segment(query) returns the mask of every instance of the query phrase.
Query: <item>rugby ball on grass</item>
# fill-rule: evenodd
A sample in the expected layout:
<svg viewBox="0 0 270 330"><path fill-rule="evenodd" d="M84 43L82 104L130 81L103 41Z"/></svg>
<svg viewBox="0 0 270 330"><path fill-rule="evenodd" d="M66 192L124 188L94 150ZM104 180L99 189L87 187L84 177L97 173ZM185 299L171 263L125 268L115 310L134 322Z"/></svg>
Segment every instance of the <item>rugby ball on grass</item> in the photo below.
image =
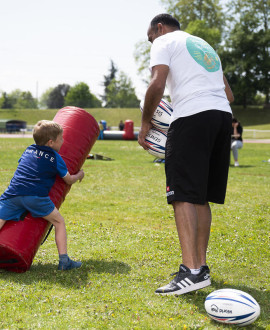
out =
<svg viewBox="0 0 270 330"><path fill-rule="evenodd" d="M205 304L205 308L208 315L214 320L222 323L229 324L234 324L238 326L244 326L248 325L252 323L259 317L260 313L260 307L256 300L250 295L245 292L239 290L233 289L221 289L212 292L206 297Z"/></svg>
<svg viewBox="0 0 270 330"><path fill-rule="evenodd" d="M151 128L153 129L150 129L145 139L145 140L149 146L149 148L147 151L152 155L159 158L164 159L165 157L165 148L167 137L167 136L166 132L163 131L155 128Z"/></svg>
<svg viewBox="0 0 270 330"><path fill-rule="evenodd" d="M160 130L168 131L171 119L171 117L173 110L170 103L166 100L162 98L158 106L153 115L151 122L155 128L162 129ZM140 108L142 112L143 110L144 100L142 100L140 104Z"/></svg>

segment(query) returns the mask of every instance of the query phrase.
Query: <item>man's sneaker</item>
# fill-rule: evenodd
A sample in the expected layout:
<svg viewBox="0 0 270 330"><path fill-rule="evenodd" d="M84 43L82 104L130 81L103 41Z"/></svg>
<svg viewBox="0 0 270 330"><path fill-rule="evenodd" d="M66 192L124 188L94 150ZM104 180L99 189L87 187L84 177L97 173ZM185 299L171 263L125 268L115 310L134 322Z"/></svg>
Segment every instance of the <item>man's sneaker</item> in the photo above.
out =
<svg viewBox="0 0 270 330"><path fill-rule="evenodd" d="M206 271L205 266L202 266L199 275L192 275L190 269L182 264L181 263L179 271L176 275L174 279L167 285L156 290L155 293L161 295L179 295L183 294L203 288L207 286L211 285L210 275Z"/></svg>
<svg viewBox="0 0 270 330"><path fill-rule="evenodd" d="M210 274L210 270L208 266L209 265L204 265L200 267L201 272L203 270L208 274Z"/></svg>
<svg viewBox="0 0 270 330"><path fill-rule="evenodd" d="M69 258L68 259L66 262L60 261L59 260L58 270L70 270L76 268L80 268L82 264L82 262L77 261L79 262L74 261Z"/></svg>
<svg viewBox="0 0 270 330"><path fill-rule="evenodd" d="M235 167L239 167L239 165L238 161L235 161L234 165Z"/></svg>

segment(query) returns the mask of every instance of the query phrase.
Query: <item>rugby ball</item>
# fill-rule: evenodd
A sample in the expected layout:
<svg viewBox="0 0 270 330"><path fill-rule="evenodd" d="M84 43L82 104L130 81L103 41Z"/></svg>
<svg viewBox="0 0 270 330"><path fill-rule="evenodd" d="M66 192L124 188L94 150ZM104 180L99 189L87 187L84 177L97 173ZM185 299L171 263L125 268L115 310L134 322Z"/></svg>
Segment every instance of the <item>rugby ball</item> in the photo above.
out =
<svg viewBox="0 0 270 330"><path fill-rule="evenodd" d="M206 297L205 304L205 308L208 315L214 320L222 323L229 324L234 324L238 326L244 326L248 325L252 323L259 317L260 313L260 307L256 300L250 295L245 292L239 290L233 289L221 289L212 292Z"/></svg>
<svg viewBox="0 0 270 330"><path fill-rule="evenodd" d="M164 159L165 157L165 148L167 137L167 136L166 132L156 128L151 128L153 129L150 129L145 139L149 147L149 149L147 151L152 155L159 158Z"/></svg>
<svg viewBox="0 0 270 330"><path fill-rule="evenodd" d="M173 110L171 105L167 100L163 99L162 98L158 106L153 115L151 122L155 128L156 128L160 129L164 131L168 131L171 119L171 117ZM144 101L143 99L140 103L140 107L141 111L143 111Z"/></svg>

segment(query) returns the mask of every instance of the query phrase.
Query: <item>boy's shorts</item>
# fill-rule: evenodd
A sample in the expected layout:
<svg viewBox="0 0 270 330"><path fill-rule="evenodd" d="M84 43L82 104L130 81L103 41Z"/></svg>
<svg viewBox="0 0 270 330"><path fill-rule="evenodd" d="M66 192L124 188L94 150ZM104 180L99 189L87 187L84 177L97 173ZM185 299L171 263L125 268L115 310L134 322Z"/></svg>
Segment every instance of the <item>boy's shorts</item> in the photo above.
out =
<svg viewBox="0 0 270 330"><path fill-rule="evenodd" d="M180 201L203 205L207 202L223 204L225 199L230 158L230 153L232 118L231 113L217 110L210 110L186 117L182 117L172 122L168 132L166 147L165 164L167 187L167 200L169 204L175 201Z"/></svg>
<svg viewBox="0 0 270 330"><path fill-rule="evenodd" d="M27 196L19 196L13 197L8 199L0 200L0 219L4 220L8 220L19 221L21 217L21 215L27 211L29 211L33 217L43 217L48 215L54 210L55 206L49 197Z"/></svg>

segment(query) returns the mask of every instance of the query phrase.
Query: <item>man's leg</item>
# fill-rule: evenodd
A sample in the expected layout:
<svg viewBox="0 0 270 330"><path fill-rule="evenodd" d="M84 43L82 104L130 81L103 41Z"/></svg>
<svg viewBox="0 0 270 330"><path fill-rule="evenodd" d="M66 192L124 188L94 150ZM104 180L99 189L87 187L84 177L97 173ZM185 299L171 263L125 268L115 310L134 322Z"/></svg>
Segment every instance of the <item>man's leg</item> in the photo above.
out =
<svg viewBox="0 0 270 330"><path fill-rule="evenodd" d="M211 211L209 204L209 203L204 204L206 205L196 205L198 220L198 226L197 247L197 253L198 261L200 266L205 265L206 265L206 254L210 235L210 231L212 218Z"/></svg>
<svg viewBox="0 0 270 330"><path fill-rule="evenodd" d="M206 268L201 266L206 265L206 253L209 237L211 221L211 212L208 203L201 205L184 202L175 201L173 204L175 214L175 218L178 234L182 252L182 263L179 270L174 279L167 285L157 289L155 294L166 295L179 295L196 290L201 289L211 284L209 272ZM195 274L195 268L197 271Z"/></svg>
<svg viewBox="0 0 270 330"><path fill-rule="evenodd" d="M211 212L209 204L207 202L205 205L193 204L185 202L173 202L174 211L177 230L182 252L182 261L184 265L192 269L197 269L201 266L206 264L206 253L210 234L211 218Z"/></svg>
<svg viewBox="0 0 270 330"><path fill-rule="evenodd" d="M198 216L197 212L196 205L189 203L185 202L181 202L175 201L177 202L173 202L174 211L177 230L182 252L182 260L183 264L189 268L194 269L198 269L200 266L198 258L197 246L198 228Z"/></svg>

